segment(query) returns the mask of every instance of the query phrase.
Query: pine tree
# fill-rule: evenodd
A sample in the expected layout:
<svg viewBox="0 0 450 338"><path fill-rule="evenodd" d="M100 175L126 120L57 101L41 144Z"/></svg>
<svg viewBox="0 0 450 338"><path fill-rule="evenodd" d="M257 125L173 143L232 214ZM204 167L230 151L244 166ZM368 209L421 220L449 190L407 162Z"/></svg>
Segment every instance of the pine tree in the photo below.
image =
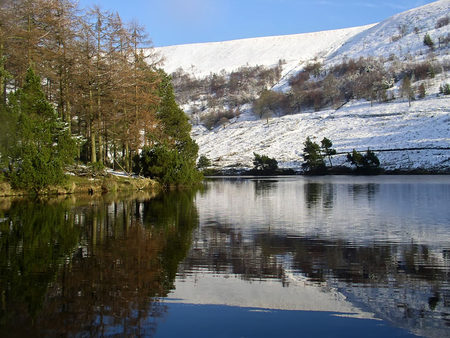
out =
<svg viewBox="0 0 450 338"><path fill-rule="evenodd" d="M332 156L336 154L336 150L334 149L332 149L332 142L328 138L324 137L321 142L321 147L325 156L327 156L329 160L330 166L332 168L331 156Z"/></svg>
<svg viewBox="0 0 450 338"><path fill-rule="evenodd" d="M65 125L58 117L52 106L45 98L44 92L42 91L40 79L30 67L26 74L24 86L9 97L9 102L6 110L14 135L10 135L15 141L7 151L9 161L8 166L9 170L8 175L14 188L25 189L31 189L38 192L51 185L56 185L64 181L64 167L72 162L75 156L76 145Z"/></svg>
<svg viewBox="0 0 450 338"><path fill-rule="evenodd" d="M254 153L254 161L253 159L254 170L269 173L271 173L278 169L278 163L276 159L268 157L267 155L260 155L256 153Z"/></svg>
<svg viewBox="0 0 450 338"><path fill-rule="evenodd" d="M197 144L192 139L190 135L191 127L188 117L179 107L175 100L175 97L170 76L160 69L159 72L161 79L158 92L161 99L157 111L157 117L161 124L164 137L174 144L176 148L186 159L195 163L195 159L197 158L198 148Z"/></svg>
<svg viewBox="0 0 450 338"><path fill-rule="evenodd" d="M134 157L134 171L144 176L156 178L164 185L189 185L198 182L203 177L197 170L196 165L196 161L198 150L198 145L191 139L190 134L191 127L188 121L188 117L179 107L176 102L170 77L161 70L158 70L161 78L158 91L160 99L156 114L161 130L158 134L153 134L152 143L151 145L144 147L140 155Z"/></svg>
<svg viewBox="0 0 450 338"><path fill-rule="evenodd" d="M304 143L304 150L303 148L304 153L303 157L305 162L302 165L305 169L312 173L322 173L325 169L325 165L323 157L320 150L320 146L316 143L311 140L308 136Z"/></svg>
<svg viewBox="0 0 450 338"><path fill-rule="evenodd" d="M200 169L205 169L211 166L211 161L207 156L203 155L201 155L197 163L197 168Z"/></svg>
<svg viewBox="0 0 450 338"><path fill-rule="evenodd" d="M434 49L434 43L431 38L429 34L427 33L424 37L424 41L423 41L425 45L429 47L430 49Z"/></svg>
<svg viewBox="0 0 450 338"><path fill-rule="evenodd" d="M374 152L369 149L367 150L366 154L362 155L362 154L353 149L352 153L348 153L347 156L347 160L353 165L355 165L357 170L364 169L365 171L369 171L369 172L379 168L380 164L380 162L378 158Z"/></svg>

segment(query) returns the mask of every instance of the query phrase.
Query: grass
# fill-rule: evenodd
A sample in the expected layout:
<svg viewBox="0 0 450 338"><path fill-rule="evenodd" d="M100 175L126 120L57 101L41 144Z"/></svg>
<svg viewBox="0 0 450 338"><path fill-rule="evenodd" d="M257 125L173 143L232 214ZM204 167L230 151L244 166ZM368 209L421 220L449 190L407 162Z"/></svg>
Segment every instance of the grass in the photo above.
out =
<svg viewBox="0 0 450 338"><path fill-rule="evenodd" d="M139 178L125 177L110 175L93 177L85 176L76 176L68 175L65 182L58 186L51 186L42 191L42 195L56 195L79 194L84 194L97 195L107 193L129 192L146 191L155 191L160 189L159 185L156 181L146 178ZM9 183L3 175L0 175L0 196L20 196L29 195L30 191L13 190Z"/></svg>

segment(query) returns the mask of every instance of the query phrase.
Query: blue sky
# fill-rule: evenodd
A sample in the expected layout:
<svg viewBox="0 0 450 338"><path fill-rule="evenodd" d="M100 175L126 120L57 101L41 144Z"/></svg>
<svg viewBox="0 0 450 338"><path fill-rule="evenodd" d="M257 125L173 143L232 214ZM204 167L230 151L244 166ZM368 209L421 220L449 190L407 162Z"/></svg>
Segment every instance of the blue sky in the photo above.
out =
<svg viewBox="0 0 450 338"><path fill-rule="evenodd" d="M117 11L125 21L135 20L146 28L155 46L165 46L179 44L230 40L244 38L302 33L351 27L378 22L400 12L432 2L432 0L255 0L79 0L80 7L85 8L96 4L105 10Z"/></svg>

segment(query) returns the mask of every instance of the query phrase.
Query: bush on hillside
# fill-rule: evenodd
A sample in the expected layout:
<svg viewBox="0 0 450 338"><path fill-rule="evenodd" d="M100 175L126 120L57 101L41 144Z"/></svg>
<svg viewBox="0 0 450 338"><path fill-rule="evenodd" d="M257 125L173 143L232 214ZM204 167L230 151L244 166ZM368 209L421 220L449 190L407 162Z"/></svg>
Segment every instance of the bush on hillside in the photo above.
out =
<svg viewBox="0 0 450 338"><path fill-rule="evenodd" d="M444 16L446 17L443 17L437 20L435 27L437 29L439 29L440 28L448 25L450 21L449 16Z"/></svg>
<svg viewBox="0 0 450 338"><path fill-rule="evenodd" d="M424 44L430 48L430 49L434 49L434 43L429 34L427 33L424 37L424 41L423 39Z"/></svg>

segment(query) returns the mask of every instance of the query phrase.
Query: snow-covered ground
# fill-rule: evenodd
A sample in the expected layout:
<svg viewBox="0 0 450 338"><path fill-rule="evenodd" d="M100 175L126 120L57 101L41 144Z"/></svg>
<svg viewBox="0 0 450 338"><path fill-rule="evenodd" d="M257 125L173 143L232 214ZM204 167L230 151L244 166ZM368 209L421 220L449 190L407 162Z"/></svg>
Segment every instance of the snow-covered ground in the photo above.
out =
<svg viewBox="0 0 450 338"><path fill-rule="evenodd" d="M303 143L308 136L316 137L318 142L324 137L330 138L337 152L346 152L355 149L364 151L368 148L375 149L438 147L450 147L450 97L442 96L414 102L409 106L407 101L371 105L365 101L357 101L351 102L340 109L298 114L269 119L268 124L266 120L243 120L220 127L211 132L200 126L193 127L193 136L200 148L200 154L205 155L218 167L252 167L253 152L277 158L280 167L291 168L300 168L302 160ZM378 154L383 167L387 169L436 168L448 168L450 164L450 152L445 150L426 151L384 152ZM334 164L342 164L345 160L345 155L333 157Z"/></svg>
<svg viewBox="0 0 450 338"><path fill-rule="evenodd" d="M249 106L240 107L241 116L228 124L210 131L200 126L194 126L192 134L200 148L199 153L210 158L215 167L223 168L228 166L242 168L252 167L253 152L264 154L278 159L280 167L297 168L301 167L303 143L307 136L314 136L318 142L324 137L329 138L338 152L345 152L353 150L405 148L437 147L450 148L450 96L438 96L439 87L445 83L450 83L450 71L444 71L433 79L426 80L427 98L413 102L411 108L402 98L388 103L370 105L367 101L351 101L337 111L333 109L272 118L267 121L254 118ZM450 15L450 0L442 0L398 14L378 24L332 31L221 42L164 47L156 49L165 59L165 70L170 73L181 67L187 72L199 77L224 70L229 72L242 66L262 65L269 66L277 64L279 59L287 61L283 68L283 78L274 88L286 89L287 79L301 69L308 61L319 60L327 67L345 59L371 56L404 62L420 62L426 59L441 63L450 62L450 45L439 48L432 52L422 41L428 32L437 46L438 39L450 35L450 25L436 27L438 20ZM450 169L450 150L416 150L399 152L383 152L378 154L383 167L387 169ZM334 164L342 164L345 160L345 154L334 158ZM397 94L400 82L390 91Z"/></svg>
<svg viewBox="0 0 450 338"><path fill-rule="evenodd" d="M286 72L314 58L324 58L337 49L346 41L357 34L373 26L373 25L312 33L244 39L220 42L189 44L155 48L155 51L163 57L165 71L171 73L179 68L198 77L206 76L212 73L219 73L223 70L229 72L244 66L252 66L261 65L270 66L277 65L280 59L286 62L283 68Z"/></svg>

